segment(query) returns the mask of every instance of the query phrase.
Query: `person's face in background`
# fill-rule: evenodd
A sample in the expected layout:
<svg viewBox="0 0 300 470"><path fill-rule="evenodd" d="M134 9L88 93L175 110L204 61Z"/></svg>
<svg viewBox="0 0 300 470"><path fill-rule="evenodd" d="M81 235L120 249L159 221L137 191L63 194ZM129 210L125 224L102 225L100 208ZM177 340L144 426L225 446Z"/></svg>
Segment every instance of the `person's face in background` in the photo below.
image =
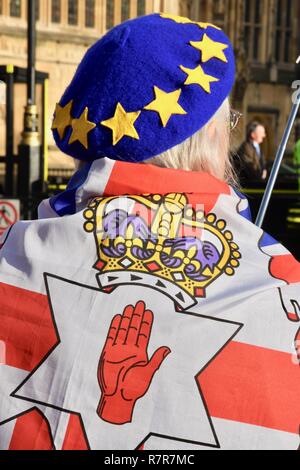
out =
<svg viewBox="0 0 300 470"><path fill-rule="evenodd" d="M251 134L252 141L257 143L260 145L261 145L266 137L266 131L264 127L260 125L261 126L257 126L256 130Z"/></svg>

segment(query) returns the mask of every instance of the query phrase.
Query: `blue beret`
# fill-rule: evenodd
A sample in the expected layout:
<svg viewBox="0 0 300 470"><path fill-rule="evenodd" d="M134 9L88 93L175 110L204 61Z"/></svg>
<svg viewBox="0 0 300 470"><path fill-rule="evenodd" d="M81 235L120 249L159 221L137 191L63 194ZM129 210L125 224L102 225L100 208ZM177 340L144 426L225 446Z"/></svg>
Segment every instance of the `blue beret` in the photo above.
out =
<svg viewBox="0 0 300 470"><path fill-rule="evenodd" d="M73 79L56 108L52 129L56 143L63 152L81 160L91 161L105 156L115 160L138 162L151 158L171 148L187 139L203 127L212 117L230 93L234 82L235 68L233 49L227 36L216 26L206 23L194 22L186 18L164 14L153 14L128 21L114 28L88 50L79 66Z"/></svg>

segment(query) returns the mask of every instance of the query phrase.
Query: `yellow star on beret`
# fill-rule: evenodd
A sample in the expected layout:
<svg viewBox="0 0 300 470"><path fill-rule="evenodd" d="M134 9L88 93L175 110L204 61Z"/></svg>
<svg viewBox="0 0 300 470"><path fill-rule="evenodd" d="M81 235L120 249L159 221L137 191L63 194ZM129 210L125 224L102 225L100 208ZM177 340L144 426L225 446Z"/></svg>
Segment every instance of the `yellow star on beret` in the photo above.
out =
<svg viewBox="0 0 300 470"><path fill-rule="evenodd" d="M189 24L189 23L193 24L195 22L188 18L176 15L169 14L165 13L162 13L159 15L163 18L172 20L177 23L184 24Z"/></svg>
<svg viewBox="0 0 300 470"><path fill-rule="evenodd" d="M208 27L212 27L216 29L221 30L222 29L218 27L213 24L210 23L200 22L193 21L188 18L170 14L162 13L159 15L163 18L172 20L177 23L182 24L193 24L197 25L202 29L207 29Z"/></svg>
<svg viewBox="0 0 300 470"><path fill-rule="evenodd" d="M221 30L222 29L217 26L211 23L201 22L197 22L196 24L202 29L208 29L206 28L211 27L221 31Z"/></svg>
<svg viewBox="0 0 300 470"><path fill-rule="evenodd" d="M73 103L73 99L70 102L63 107L59 104L58 103L56 104L55 115L52 126L52 130L57 129L60 139L63 139L64 134L67 127L71 125L72 120L71 111Z"/></svg>
<svg viewBox="0 0 300 470"><path fill-rule="evenodd" d="M229 45L214 41L204 34L202 41L197 42L193 41L190 42L191 45L202 52L202 62L206 62L212 58L216 58L226 63L229 62L228 61L223 51L228 48Z"/></svg>
<svg viewBox="0 0 300 470"><path fill-rule="evenodd" d="M180 69L188 75L184 85L187 85L196 84L202 87L207 93L211 93L211 90L210 83L220 81L219 79L204 73L203 69L200 65L194 69L190 69L180 65Z"/></svg>
<svg viewBox="0 0 300 470"><path fill-rule="evenodd" d="M183 115L187 114L187 113L178 102L181 94L182 90L179 89L169 93L162 90L155 86L154 85L155 100L150 103L144 108L145 110L154 111L158 113L161 119L164 128L166 127L168 122L172 115L176 114L179 115Z"/></svg>
<svg viewBox="0 0 300 470"><path fill-rule="evenodd" d="M76 141L79 141L87 150L88 148L88 136L89 132L95 128L96 124L92 122L88 121L88 108L86 107L81 115L78 119L73 119L72 122L72 133L69 140L69 144L71 144Z"/></svg>
<svg viewBox="0 0 300 470"><path fill-rule="evenodd" d="M126 112L121 103L118 103L116 108L114 117L107 120L101 122L101 125L111 129L113 133L113 144L114 146L125 136L131 137L135 139L139 140L139 136L134 126L134 124L140 115L142 111L130 112Z"/></svg>

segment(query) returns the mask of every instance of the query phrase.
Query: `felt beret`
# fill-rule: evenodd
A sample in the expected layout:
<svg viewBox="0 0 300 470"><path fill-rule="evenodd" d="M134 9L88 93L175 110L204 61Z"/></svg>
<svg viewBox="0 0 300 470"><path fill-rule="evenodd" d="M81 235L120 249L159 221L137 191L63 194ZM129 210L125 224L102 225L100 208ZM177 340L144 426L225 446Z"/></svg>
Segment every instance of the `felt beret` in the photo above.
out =
<svg viewBox="0 0 300 470"><path fill-rule="evenodd" d="M211 118L229 95L233 86L235 73L234 53L228 37L218 27L208 23L195 22L186 18L165 14L153 14L124 22L111 30L88 50L77 70L73 79L56 108L52 128L55 140L59 148L65 153L80 160L91 161L103 157L130 162L140 162L156 156L184 141L203 127Z"/></svg>

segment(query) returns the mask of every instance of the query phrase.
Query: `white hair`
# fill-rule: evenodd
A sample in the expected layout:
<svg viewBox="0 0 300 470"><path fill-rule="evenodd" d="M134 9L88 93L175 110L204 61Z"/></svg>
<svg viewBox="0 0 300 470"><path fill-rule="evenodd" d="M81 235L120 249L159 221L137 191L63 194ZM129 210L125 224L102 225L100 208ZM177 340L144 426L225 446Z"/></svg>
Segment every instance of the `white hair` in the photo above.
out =
<svg viewBox="0 0 300 470"><path fill-rule="evenodd" d="M226 99L214 115L204 127L182 143L170 149L155 157L144 162L144 164L150 164L164 168L183 169L181 170L206 172L238 188L237 177L233 167L230 152L230 106L229 99ZM80 168L85 164L75 160L76 169Z"/></svg>
<svg viewBox="0 0 300 470"><path fill-rule="evenodd" d="M230 152L230 107L229 100L226 99L216 113L204 127L182 143L153 158L146 161L144 163L166 168L180 169L190 171L197 171L206 172L222 180L224 180L230 184L237 185L236 178L231 159Z"/></svg>

